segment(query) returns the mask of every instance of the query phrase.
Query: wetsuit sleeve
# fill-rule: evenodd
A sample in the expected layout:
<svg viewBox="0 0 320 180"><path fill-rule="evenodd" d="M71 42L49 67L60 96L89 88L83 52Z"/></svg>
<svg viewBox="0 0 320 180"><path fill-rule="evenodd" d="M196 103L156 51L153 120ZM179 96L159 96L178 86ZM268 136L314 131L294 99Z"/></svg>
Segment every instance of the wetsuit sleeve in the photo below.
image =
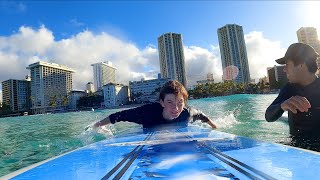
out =
<svg viewBox="0 0 320 180"><path fill-rule="evenodd" d="M281 108L281 104L286 100L290 98L289 91L289 86L287 83L281 90L278 96L267 109L265 113L265 119L269 122L273 122L280 118L284 112Z"/></svg>
<svg viewBox="0 0 320 180"><path fill-rule="evenodd" d="M111 114L109 117L111 123L113 124L117 122L123 121L132 122L139 124L143 124L144 120L145 120L146 112L149 112L150 106L148 105L145 105L131 109L125 110Z"/></svg>
<svg viewBox="0 0 320 180"><path fill-rule="evenodd" d="M208 122L210 119L202 112L201 111L191 107L188 107L187 109L190 115L190 118L192 121L193 122L197 120L201 120L203 122Z"/></svg>

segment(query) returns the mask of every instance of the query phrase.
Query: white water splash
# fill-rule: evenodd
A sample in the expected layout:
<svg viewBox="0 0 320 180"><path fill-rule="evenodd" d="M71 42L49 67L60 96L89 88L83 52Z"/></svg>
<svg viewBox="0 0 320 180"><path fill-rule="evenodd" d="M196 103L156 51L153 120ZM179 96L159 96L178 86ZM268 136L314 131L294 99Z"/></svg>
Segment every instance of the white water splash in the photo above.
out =
<svg viewBox="0 0 320 180"><path fill-rule="evenodd" d="M215 123L217 124L218 128L228 128L232 127L232 126L240 123L235 117L233 113L231 113L223 117L219 117L219 118L214 120Z"/></svg>
<svg viewBox="0 0 320 180"><path fill-rule="evenodd" d="M113 137L114 131L114 130L111 125L101 126L103 127L93 127L94 123L88 125L85 129L79 136L79 137L85 145L86 144L90 144L96 142L95 139L96 136L102 135L106 138L110 138Z"/></svg>

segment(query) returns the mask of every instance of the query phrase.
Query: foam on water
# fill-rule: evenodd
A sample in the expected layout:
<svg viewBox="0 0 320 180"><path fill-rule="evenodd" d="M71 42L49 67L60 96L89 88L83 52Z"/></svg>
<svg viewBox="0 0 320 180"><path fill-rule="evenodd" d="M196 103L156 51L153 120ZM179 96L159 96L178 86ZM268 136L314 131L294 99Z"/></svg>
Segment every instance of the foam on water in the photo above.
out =
<svg viewBox="0 0 320 180"><path fill-rule="evenodd" d="M83 144L87 145L92 143L97 142L97 137L102 136L103 136L104 139L107 139L113 137L114 133L113 132L115 131L112 127L111 125L107 125L96 128L93 127L94 123L92 123L86 127L85 130L77 137L81 140Z"/></svg>
<svg viewBox="0 0 320 180"><path fill-rule="evenodd" d="M221 117L215 120L215 121L217 124L219 128L229 128L235 125L240 123L235 117L233 113L231 113L223 117Z"/></svg>

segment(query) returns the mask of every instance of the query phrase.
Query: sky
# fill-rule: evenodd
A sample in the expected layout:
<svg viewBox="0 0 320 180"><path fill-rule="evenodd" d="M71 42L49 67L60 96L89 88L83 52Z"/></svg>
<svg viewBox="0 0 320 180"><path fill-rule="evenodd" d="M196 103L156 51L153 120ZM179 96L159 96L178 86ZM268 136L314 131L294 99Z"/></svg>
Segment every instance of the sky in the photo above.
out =
<svg viewBox="0 0 320 180"><path fill-rule="evenodd" d="M73 90L84 90L86 82L93 82L93 70L91 64L104 61L110 61L117 68L116 79L118 83L126 84L130 81L156 78L160 71L157 38L162 34L169 32L181 33L183 37L184 50L188 84L193 85L198 80L205 79L207 73L213 73L216 82L221 81L222 71L221 60L217 33L217 29L228 24L237 24L243 26L249 64L250 75L254 80L267 75L267 68L275 65L274 60L283 56L288 46L297 41L296 31L301 27L316 27L319 33L320 25L320 2L310 1L174 1L94 1L78 0L65 2L61 1L0 1L0 82L10 79L23 79L30 73L26 68L29 64L40 61L56 63L70 67L76 71L73 75Z"/></svg>

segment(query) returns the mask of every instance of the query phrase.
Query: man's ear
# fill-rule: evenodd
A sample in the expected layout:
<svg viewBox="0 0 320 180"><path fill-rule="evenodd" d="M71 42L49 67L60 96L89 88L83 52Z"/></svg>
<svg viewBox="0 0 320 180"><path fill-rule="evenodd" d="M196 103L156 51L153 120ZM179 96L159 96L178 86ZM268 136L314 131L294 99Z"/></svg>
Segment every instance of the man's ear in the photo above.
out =
<svg viewBox="0 0 320 180"><path fill-rule="evenodd" d="M162 107L164 107L164 103L162 99L160 99L160 103Z"/></svg>

